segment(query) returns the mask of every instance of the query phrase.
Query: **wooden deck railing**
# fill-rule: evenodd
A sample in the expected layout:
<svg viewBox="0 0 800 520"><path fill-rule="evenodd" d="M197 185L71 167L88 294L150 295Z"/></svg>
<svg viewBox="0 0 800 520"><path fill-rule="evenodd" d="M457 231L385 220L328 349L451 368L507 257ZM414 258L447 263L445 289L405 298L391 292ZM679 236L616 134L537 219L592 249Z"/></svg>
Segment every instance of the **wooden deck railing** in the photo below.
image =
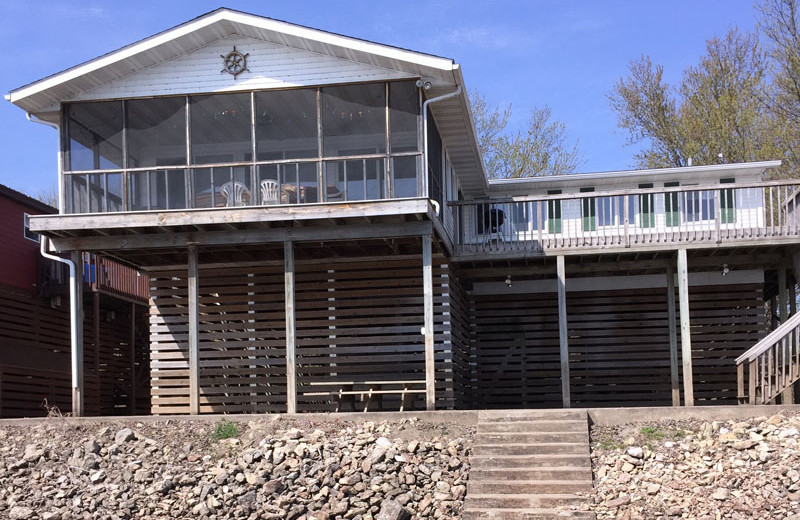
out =
<svg viewBox="0 0 800 520"><path fill-rule="evenodd" d="M120 264L103 256L90 253L84 253L84 280L92 290L100 291L140 302L147 302L149 298L149 278L142 275L134 269Z"/></svg>
<svg viewBox="0 0 800 520"><path fill-rule="evenodd" d="M594 192L562 195L450 202L444 212L451 212L443 221L452 220L452 225L446 227L453 241L456 254L468 255L501 254L519 251L532 253L559 250L579 250L641 247L700 242L715 244L775 237L800 237L800 180L742 184L722 184L704 187L689 186L621 191Z"/></svg>
<svg viewBox="0 0 800 520"><path fill-rule="evenodd" d="M792 386L800 377L800 312L790 318L736 360L739 402L743 404L767 404L773 402L776 397ZM748 384L745 386L745 365L747 365Z"/></svg>

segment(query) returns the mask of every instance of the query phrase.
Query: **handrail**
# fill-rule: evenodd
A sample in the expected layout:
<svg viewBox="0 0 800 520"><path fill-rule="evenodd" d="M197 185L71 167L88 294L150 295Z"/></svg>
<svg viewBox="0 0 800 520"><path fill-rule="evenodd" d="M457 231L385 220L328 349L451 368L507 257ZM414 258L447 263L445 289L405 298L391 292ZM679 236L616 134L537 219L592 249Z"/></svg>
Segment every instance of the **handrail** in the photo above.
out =
<svg viewBox="0 0 800 520"><path fill-rule="evenodd" d="M739 365L746 361L752 361L762 354L766 352L788 333L786 331L791 331L800 325L800 313L796 313L747 351L736 359L736 364Z"/></svg>
<svg viewBox="0 0 800 520"><path fill-rule="evenodd" d="M621 190L585 192L568 194L524 195L518 196L452 201L446 203L450 206L467 206L481 204L546 201L551 200L576 200L589 198L655 194L697 192L734 189L753 189L777 186L800 186L800 180L777 180L755 183L744 183L716 184L700 186L699 185L656 188L648 188Z"/></svg>

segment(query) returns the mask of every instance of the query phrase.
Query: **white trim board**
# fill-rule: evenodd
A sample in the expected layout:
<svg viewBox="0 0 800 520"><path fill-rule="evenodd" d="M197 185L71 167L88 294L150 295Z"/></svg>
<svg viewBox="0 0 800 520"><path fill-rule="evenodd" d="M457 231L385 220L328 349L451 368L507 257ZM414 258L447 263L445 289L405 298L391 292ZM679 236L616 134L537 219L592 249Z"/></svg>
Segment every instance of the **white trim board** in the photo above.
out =
<svg viewBox="0 0 800 520"><path fill-rule="evenodd" d="M570 278L567 272L566 283L567 292L625 290L651 288L662 288L666 289L667 283L665 274L650 275L616 276ZM519 294L555 293L557 288L555 277L551 279L541 280L525 280L515 281L512 276L512 287L507 287L504 281L490 282L477 282L473 284L472 295ZM764 270L731 270L727 275L723 276L720 271L689 273L689 286L734 285L760 283L764 282Z"/></svg>

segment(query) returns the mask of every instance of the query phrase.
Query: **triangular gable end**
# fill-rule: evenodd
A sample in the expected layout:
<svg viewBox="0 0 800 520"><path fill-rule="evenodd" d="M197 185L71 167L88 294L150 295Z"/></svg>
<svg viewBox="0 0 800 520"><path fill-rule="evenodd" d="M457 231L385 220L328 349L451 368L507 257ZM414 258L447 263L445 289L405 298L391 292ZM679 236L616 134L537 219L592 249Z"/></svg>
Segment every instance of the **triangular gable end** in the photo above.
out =
<svg viewBox="0 0 800 520"><path fill-rule="evenodd" d="M425 77L440 87L455 86L456 80L454 75L457 65L449 59L349 37L224 8L222 8L195 19L79 65L11 91L5 98L21 108L40 117L45 113L57 110L59 103L65 100L84 99L89 91L98 92L101 87L117 82L134 74L171 61L233 35L237 35L346 61L394 71L415 77Z"/></svg>
<svg viewBox="0 0 800 520"><path fill-rule="evenodd" d="M68 100L77 101L166 95L189 94L279 88L414 78L413 74L324 55L238 35L231 35L198 49L84 92ZM224 71L223 58L235 48L246 57L247 70L236 77Z"/></svg>

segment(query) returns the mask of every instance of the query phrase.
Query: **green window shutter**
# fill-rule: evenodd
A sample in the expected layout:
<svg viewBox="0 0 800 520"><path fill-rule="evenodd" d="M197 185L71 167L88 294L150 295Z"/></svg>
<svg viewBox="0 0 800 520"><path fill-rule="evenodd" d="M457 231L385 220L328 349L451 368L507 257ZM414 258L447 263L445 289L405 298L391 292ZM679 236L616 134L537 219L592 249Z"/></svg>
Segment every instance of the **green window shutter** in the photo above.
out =
<svg viewBox="0 0 800 520"><path fill-rule="evenodd" d="M583 231L594 231L597 229L596 214L596 202L594 197L587 197L582 199L582 219ZM590 188L581 188L580 193L589 193L594 192L594 188L588 187Z"/></svg>
<svg viewBox="0 0 800 520"><path fill-rule="evenodd" d="M639 220L639 226L643 228L650 228L655 226L654 203L654 195L652 194L643 194L638 196L639 210L640 219ZM653 183L639 184L639 189L653 189Z"/></svg>
<svg viewBox="0 0 800 520"><path fill-rule="evenodd" d="M547 216L548 222L548 232L552 234L562 232L562 221L561 200L549 200L547 206L548 212ZM561 194L561 190L548 190L547 195L554 195Z"/></svg>
<svg viewBox="0 0 800 520"><path fill-rule="evenodd" d="M675 227L680 225L679 200L679 192L665 193L665 209L666 227ZM679 182L668 182L663 185L666 188L679 186Z"/></svg>
<svg viewBox="0 0 800 520"><path fill-rule="evenodd" d="M721 198L720 203L720 209L721 213L720 218L721 223L734 223L736 214L735 205L735 196L734 189L730 188L731 189L721 189L719 192ZM735 183L735 179L731 178L727 178L725 179L720 179L720 184L730 184Z"/></svg>

